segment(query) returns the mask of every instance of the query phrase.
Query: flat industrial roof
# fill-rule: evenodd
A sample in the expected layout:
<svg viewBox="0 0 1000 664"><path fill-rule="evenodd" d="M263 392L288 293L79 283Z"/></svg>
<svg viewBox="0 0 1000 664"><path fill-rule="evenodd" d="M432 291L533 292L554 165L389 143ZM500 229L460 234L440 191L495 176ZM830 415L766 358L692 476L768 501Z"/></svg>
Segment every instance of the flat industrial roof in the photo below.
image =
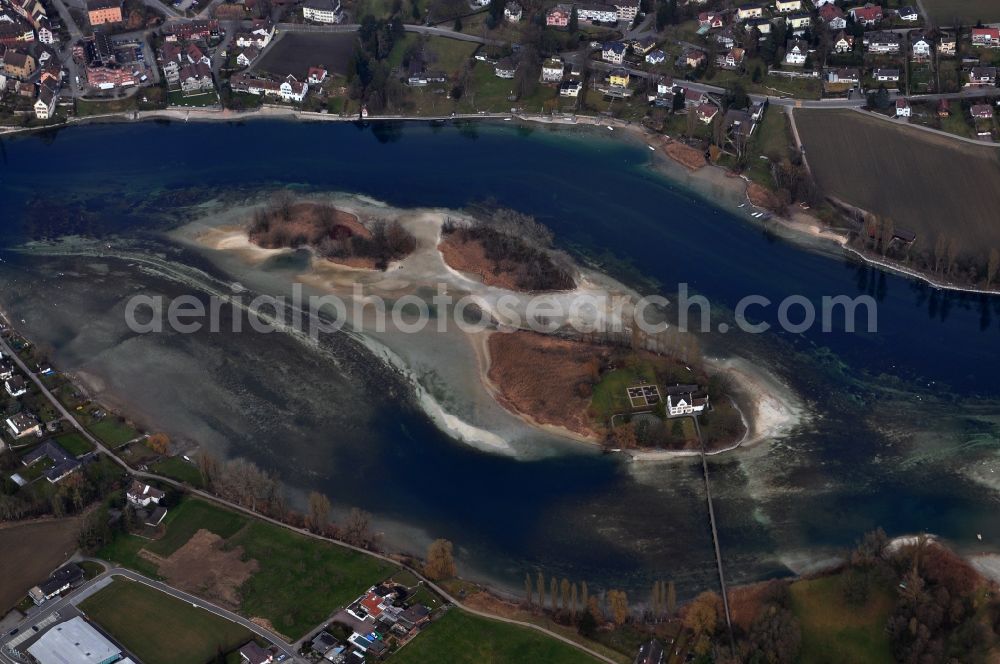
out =
<svg viewBox="0 0 1000 664"><path fill-rule="evenodd" d="M102 635L81 617L77 616L65 622L55 625L47 631L33 644L28 648L28 652L42 664L101 664L121 654L121 649Z"/></svg>

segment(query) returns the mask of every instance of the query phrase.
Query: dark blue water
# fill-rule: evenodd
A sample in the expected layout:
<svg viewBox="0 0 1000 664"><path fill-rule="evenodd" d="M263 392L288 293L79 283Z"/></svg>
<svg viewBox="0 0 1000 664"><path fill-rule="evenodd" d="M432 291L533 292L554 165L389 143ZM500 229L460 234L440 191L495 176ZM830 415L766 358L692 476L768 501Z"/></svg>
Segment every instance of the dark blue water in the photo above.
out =
<svg viewBox="0 0 1000 664"><path fill-rule="evenodd" d="M812 423L777 444L714 462L723 550L732 574L738 581L779 573L787 559L851 544L864 530L880 525L895 534L927 529L971 548L979 531L990 548L999 496L990 481L997 452L1000 299L948 293L780 240L653 172L648 150L589 134L575 135L494 125L432 127L406 124L366 130L349 125L254 122L243 124L155 124L78 127L45 137L32 136L5 141L0 179L0 215L7 244L15 244L35 228L41 199L84 201L94 228L131 234L154 222L135 200L191 190L250 191L281 185L361 193L397 206L460 207L486 198L535 216L556 231L557 241L641 285L652 279L671 300L681 282L712 300L719 321L746 295L762 295L776 303L789 295L803 295L818 306L822 296L870 295L878 301L877 333L847 333L838 319L831 332L710 335L704 341L712 352L736 352L766 361L809 405ZM697 468L681 463L637 471L607 457L572 456L527 463L481 454L447 440L420 413L394 410L392 400L372 399L375 414L350 433L365 445L324 446L325 414L306 414L312 437L307 474L275 452L283 429L232 432L239 450L275 468L293 486L324 488L339 505L359 505L384 518L409 522L426 534L451 538L473 571L517 584L526 569L539 567L593 583L645 589L654 577L675 577L689 593L711 584L713 562ZM69 364L87 365L76 333L51 339ZM86 288L95 303L108 288L107 301L91 307L94 317L113 315L114 288L102 281ZM266 400L293 411L299 402L275 388ZM30 307L26 289L5 296L6 307ZM118 335L104 345L105 353L125 347ZM776 305L754 317L774 323ZM248 348L245 353L266 364L268 353ZM317 376L312 390L337 389ZM48 293L72 306L65 291ZM229 374L233 393L243 387ZM177 401L194 414L198 405ZM296 361L275 354L274 363Z"/></svg>

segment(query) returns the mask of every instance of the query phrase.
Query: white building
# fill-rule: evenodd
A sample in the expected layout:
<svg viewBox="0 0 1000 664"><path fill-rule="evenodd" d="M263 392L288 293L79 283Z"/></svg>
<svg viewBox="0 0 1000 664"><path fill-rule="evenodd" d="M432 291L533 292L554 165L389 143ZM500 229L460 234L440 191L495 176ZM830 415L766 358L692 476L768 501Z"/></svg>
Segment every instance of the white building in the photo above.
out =
<svg viewBox="0 0 1000 664"><path fill-rule="evenodd" d="M785 55L784 62L790 65L800 66L804 65L808 56L808 46L806 42L802 41L795 41L790 43Z"/></svg>
<svg viewBox="0 0 1000 664"><path fill-rule="evenodd" d="M898 99L896 102L896 117L904 117L908 118L911 117L912 111L911 106L907 100L903 99Z"/></svg>
<svg viewBox="0 0 1000 664"><path fill-rule="evenodd" d="M581 5L577 6L577 12L579 20L595 21L605 23L615 23L618 19L618 12L617 8L611 5L601 4L589 4L587 5Z"/></svg>
<svg viewBox="0 0 1000 664"><path fill-rule="evenodd" d="M623 64L625 55L627 50L625 44L621 42L607 42L603 45L602 54L602 59L607 62L618 65Z"/></svg>
<svg viewBox="0 0 1000 664"><path fill-rule="evenodd" d="M517 22L521 20L523 12L521 5L516 2L507 2L504 9L504 15L506 20L510 22Z"/></svg>
<svg viewBox="0 0 1000 664"><path fill-rule="evenodd" d="M308 21L327 24L333 24L340 23L343 17L341 6L339 0L307 0L303 7L303 18Z"/></svg>
<svg viewBox="0 0 1000 664"><path fill-rule="evenodd" d="M77 616L67 621L56 625L43 634L41 638L28 648L28 652L41 664L109 664L119 661L122 655L121 649L102 635L81 617Z"/></svg>
<svg viewBox="0 0 1000 664"><path fill-rule="evenodd" d="M147 484L134 480L126 493L127 501L138 507L147 507L151 504L159 505L164 496L164 492Z"/></svg>
<svg viewBox="0 0 1000 664"><path fill-rule="evenodd" d="M563 76L564 68L564 64L562 60L558 58L551 58L542 64L541 80L548 83L561 81Z"/></svg>
<svg viewBox="0 0 1000 664"><path fill-rule="evenodd" d="M667 389L667 399L666 403L668 415L672 417L695 414L703 412L708 405L708 396L694 396L699 387L692 385L678 385Z"/></svg>
<svg viewBox="0 0 1000 664"><path fill-rule="evenodd" d="M34 105L33 109L37 119L45 120L51 118L54 112L57 97L50 88L43 85L40 89L39 96Z"/></svg>

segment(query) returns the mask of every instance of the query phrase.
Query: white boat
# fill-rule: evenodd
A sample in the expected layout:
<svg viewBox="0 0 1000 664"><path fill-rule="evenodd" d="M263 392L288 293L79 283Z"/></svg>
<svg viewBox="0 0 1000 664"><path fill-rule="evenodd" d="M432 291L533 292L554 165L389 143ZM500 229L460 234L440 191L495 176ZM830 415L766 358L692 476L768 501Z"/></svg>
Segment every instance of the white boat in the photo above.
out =
<svg viewBox="0 0 1000 664"><path fill-rule="evenodd" d="M647 145L648 149L651 151L655 151L655 148L653 146L649 145Z"/></svg>
<svg viewBox="0 0 1000 664"><path fill-rule="evenodd" d="M614 131L614 128L612 126L608 125L607 128L610 131Z"/></svg>
<svg viewBox="0 0 1000 664"><path fill-rule="evenodd" d="M741 208L745 207L746 203L742 203L737 207Z"/></svg>

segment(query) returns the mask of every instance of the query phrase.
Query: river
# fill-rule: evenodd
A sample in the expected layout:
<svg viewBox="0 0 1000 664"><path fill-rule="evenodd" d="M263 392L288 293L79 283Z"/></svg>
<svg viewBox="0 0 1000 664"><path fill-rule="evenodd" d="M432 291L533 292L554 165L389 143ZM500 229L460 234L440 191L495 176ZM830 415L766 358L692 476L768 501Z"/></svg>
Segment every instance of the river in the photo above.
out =
<svg viewBox="0 0 1000 664"><path fill-rule="evenodd" d="M777 439L710 461L726 576L736 583L808 570L835 557L867 530L880 525L892 535L928 530L968 553L996 551L1000 494L998 468L1000 299L947 293L858 264L835 252L782 239L721 206L721 192L691 190L651 169L649 150L604 136L498 124L430 126L416 123L365 128L342 124L253 121L245 123L156 123L86 126L3 141L0 176L0 305L64 367L150 425L232 456L246 456L279 474L299 501L307 490L322 489L342 511L355 505L371 512L389 547L421 552L431 538L445 537L454 541L463 573L516 590L528 570L588 581L592 588L622 587L643 599L654 579L674 579L684 597L714 586L714 562L699 466L693 462L629 463L574 443L539 438L536 454L514 458L482 452L445 436L408 396L408 385L357 344L337 342L312 350L281 334L134 335L123 324L124 300L134 292L190 293L191 280L229 283L225 268L165 239L161 232L197 210L183 206L225 197L234 203L280 185L307 192L352 192L400 207L456 208L485 198L535 216L554 231L558 244L638 287L675 299L679 282L710 299L716 321L728 321L739 299L755 293L776 302L794 293L818 304L823 296L870 294L878 303L878 332L824 331L709 334L703 344L711 355L740 355L775 372L804 405L803 424ZM82 257L11 251L33 236L84 232L109 233L106 255ZM444 409L458 397L445 385L429 386ZM270 267L271 275L296 268L294 259ZM774 307L757 310L759 319L774 322Z"/></svg>

